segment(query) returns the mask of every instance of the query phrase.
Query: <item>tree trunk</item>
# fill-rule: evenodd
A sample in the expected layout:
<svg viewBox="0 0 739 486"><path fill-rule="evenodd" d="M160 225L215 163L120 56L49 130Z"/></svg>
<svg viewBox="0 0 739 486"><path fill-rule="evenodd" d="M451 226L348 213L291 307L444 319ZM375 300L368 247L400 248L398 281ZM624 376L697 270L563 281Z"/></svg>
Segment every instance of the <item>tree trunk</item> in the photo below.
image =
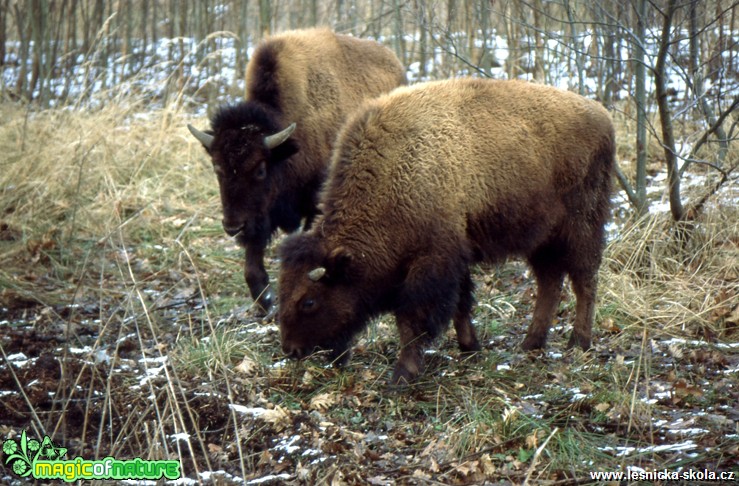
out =
<svg viewBox="0 0 739 486"><path fill-rule="evenodd" d="M578 28L575 21L571 5L569 0L564 0L564 4L570 28L571 36L571 45L574 46L573 55L578 76L578 91L580 95L585 95L585 75L583 63L583 52L584 47L580 41Z"/></svg>
<svg viewBox="0 0 739 486"><path fill-rule="evenodd" d="M692 79L694 96L698 103L709 127L716 125L716 116L707 99L704 86L703 70L700 64L699 41L700 26L698 24L698 16L697 12L699 5L699 0L692 0L690 4L689 13L689 56L690 72ZM728 152L728 142L726 134L720 124L716 126L715 132L719 143L719 151L718 156L719 166L723 162Z"/></svg>
<svg viewBox="0 0 739 486"><path fill-rule="evenodd" d="M642 215L648 211L646 192L646 169L648 152L647 147L647 122L646 72L644 47L646 40L647 0L637 0L636 33L637 41L634 46L635 54L635 91L637 114L637 160L635 188L636 199L635 203L637 214Z"/></svg>
<svg viewBox="0 0 739 486"><path fill-rule="evenodd" d="M394 20L394 33L396 53L403 66L407 65L406 50L403 25L402 13L400 9L400 5L398 0L393 0Z"/></svg>
<svg viewBox="0 0 739 486"><path fill-rule="evenodd" d="M414 3L416 14L418 20L419 42L418 52L419 68L419 72L418 74L420 79L424 79L428 76L427 69L427 54L428 44L427 40L428 34L428 27L426 23L426 2L421 0L416 0Z"/></svg>
<svg viewBox="0 0 739 486"><path fill-rule="evenodd" d="M271 34L271 11L270 0L259 0L259 6L260 32L262 38Z"/></svg>
<svg viewBox="0 0 739 486"><path fill-rule="evenodd" d="M9 9L9 0L1 0L0 3L0 67L5 66L6 53L7 33L6 28Z"/></svg>
<svg viewBox="0 0 739 486"><path fill-rule="evenodd" d="M660 117L663 140L662 142L667 166L669 190L669 200L672 217L676 221L681 221L685 215L680 197L680 177L677 160L672 121L672 116L668 101L666 67L666 61L670 44L672 23L676 9L676 0L669 0L664 14L661 40L654 71L655 85L657 101Z"/></svg>

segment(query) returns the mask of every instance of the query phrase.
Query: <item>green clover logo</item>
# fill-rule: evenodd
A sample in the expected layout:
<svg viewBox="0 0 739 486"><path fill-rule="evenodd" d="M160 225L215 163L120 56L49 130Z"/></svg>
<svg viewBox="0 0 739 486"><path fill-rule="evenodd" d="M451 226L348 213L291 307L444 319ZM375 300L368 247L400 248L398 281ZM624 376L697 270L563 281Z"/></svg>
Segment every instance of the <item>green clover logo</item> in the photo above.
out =
<svg viewBox="0 0 739 486"><path fill-rule="evenodd" d="M22 433L19 441L12 439L5 440L2 445L2 450L5 455L5 464L11 466L14 473L21 477L26 477L30 475L34 467L32 467L36 460L46 458L50 460L57 460L63 457L66 453L67 449L55 445L47 435L41 443L37 440L28 438L25 429Z"/></svg>
<svg viewBox="0 0 739 486"><path fill-rule="evenodd" d="M29 475L23 473L30 473L30 471L28 463L22 459L17 459L13 464L13 471L20 476L25 476Z"/></svg>
<svg viewBox="0 0 739 486"><path fill-rule="evenodd" d="M48 436L45 436L42 442L39 447L38 457L45 457L50 460L54 460L59 459L65 455L68 449L56 446L51 440Z"/></svg>
<svg viewBox="0 0 739 486"><path fill-rule="evenodd" d="M15 453L18 449L18 445L16 444L15 440L11 439L7 440L3 443L3 451L6 455L10 455Z"/></svg>

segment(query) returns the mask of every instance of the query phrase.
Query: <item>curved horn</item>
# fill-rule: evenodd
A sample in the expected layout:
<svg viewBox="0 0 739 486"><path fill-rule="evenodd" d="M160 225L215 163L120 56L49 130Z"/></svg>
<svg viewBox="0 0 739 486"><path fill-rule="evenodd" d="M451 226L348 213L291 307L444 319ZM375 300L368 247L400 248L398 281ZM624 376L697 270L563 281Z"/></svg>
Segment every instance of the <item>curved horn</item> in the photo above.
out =
<svg viewBox="0 0 739 486"><path fill-rule="evenodd" d="M308 273L308 276L311 281L316 282L320 280L325 275L327 271L325 267L319 267L314 269Z"/></svg>
<svg viewBox="0 0 739 486"><path fill-rule="evenodd" d="M291 125L279 132L269 136L264 137L264 146L269 149L273 149L286 141L292 134L296 127L296 123L292 123Z"/></svg>
<svg viewBox="0 0 739 486"><path fill-rule="evenodd" d="M187 128L196 139L201 142L206 149L210 149L214 138L214 136L198 130L191 125L187 123Z"/></svg>

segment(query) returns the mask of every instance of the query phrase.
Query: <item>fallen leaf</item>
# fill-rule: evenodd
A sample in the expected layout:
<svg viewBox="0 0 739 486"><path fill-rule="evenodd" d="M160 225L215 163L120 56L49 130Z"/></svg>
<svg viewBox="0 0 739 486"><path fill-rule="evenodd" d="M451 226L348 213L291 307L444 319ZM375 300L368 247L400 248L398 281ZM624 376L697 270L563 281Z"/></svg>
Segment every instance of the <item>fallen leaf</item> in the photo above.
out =
<svg viewBox="0 0 739 486"><path fill-rule="evenodd" d="M304 386L310 386L313 384L314 378L313 374L309 371L305 371L301 381Z"/></svg>
<svg viewBox="0 0 739 486"><path fill-rule="evenodd" d="M739 305L733 307L733 309L727 317L726 316L725 322L727 325L727 327L739 327Z"/></svg>
<svg viewBox="0 0 739 486"><path fill-rule="evenodd" d="M715 367L717 366L722 367L727 365L728 361L726 357L722 352L717 350L695 349L690 352L689 358L691 362L709 365Z"/></svg>
<svg viewBox="0 0 739 486"><path fill-rule="evenodd" d="M600 325L603 330L608 333L617 334L622 332L622 328L616 324L612 318L608 317L603 320Z"/></svg>
<svg viewBox="0 0 739 486"><path fill-rule="evenodd" d="M420 455L422 457L426 457L430 455L436 447L437 441L433 438L430 443L423 450Z"/></svg>
<svg viewBox="0 0 739 486"><path fill-rule="evenodd" d="M514 420L518 414L518 410L514 407L509 407L504 410L502 418L504 423L510 422Z"/></svg>
<svg viewBox="0 0 739 486"><path fill-rule="evenodd" d="M683 352L682 348L679 344L675 343L671 343L668 347L669 352L673 357L677 359L681 359L683 356Z"/></svg>
<svg viewBox="0 0 739 486"><path fill-rule="evenodd" d="M218 453L223 451L222 447L218 445L212 443L208 443L208 449L210 453Z"/></svg>
<svg viewBox="0 0 739 486"><path fill-rule="evenodd" d="M260 454L258 464L258 466L271 466L273 461L273 457L271 453L267 450L265 450Z"/></svg>
<svg viewBox="0 0 739 486"><path fill-rule="evenodd" d="M525 443L527 447L528 448L532 449L536 449L538 446L540 433L541 431L540 430L536 430L525 438Z"/></svg>
<svg viewBox="0 0 739 486"><path fill-rule="evenodd" d="M375 476L367 479L368 483L372 485L380 486L384 486L391 483L390 479L389 481L385 476Z"/></svg>
<svg viewBox="0 0 739 486"><path fill-rule="evenodd" d="M673 403L677 404L684 399L691 396L696 397L703 397L703 391L699 388L695 386L689 385L684 379L680 379L673 383L672 392L672 399Z"/></svg>
<svg viewBox="0 0 739 486"><path fill-rule="evenodd" d="M330 393L325 393L314 396L310 401L309 406L310 409L319 411L324 412L326 411L338 402L338 397L336 393L328 392Z"/></svg>
<svg viewBox="0 0 739 486"><path fill-rule="evenodd" d="M258 363L254 360L247 356L245 356L239 364L234 367L236 371L247 376L251 376L255 375L258 370Z"/></svg>
<svg viewBox="0 0 739 486"><path fill-rule="evenodd" d="M480 465L483 473L487 476L492 476L496 472L496 468L489 454L483 454L480 458Z"/></svg>
<svg viewBox="0 0 739 486"><path fill-rule="evenodd" d="M431 476L423 471L419 469L417 469L413 472L412 477L414 478L423 480L427 480L427 481L431 479Z"/></svg>
<svg viewBox="0 0 739 486"><path fill-rule="evenodd" d="M289 411L278 405L273 409L266 410L259 415L259 418L270 424L278 431L284 430L288 426L291 424L290 415Z"/></svg>
<svg viewBox="0 0 739 486"><path fill-rule="evenodd" d="M477 461L468 461L456 467L455 470L464 476L468 476L473 473L474 473L478 470L478 466L479 462Z"/></svg>
<svg viewBox="0 0 739 486"><path fill-rule="evenodd" d="M599 412L604 413L612 406L609 404L604 402L598 404L593 408Z"/></svg>

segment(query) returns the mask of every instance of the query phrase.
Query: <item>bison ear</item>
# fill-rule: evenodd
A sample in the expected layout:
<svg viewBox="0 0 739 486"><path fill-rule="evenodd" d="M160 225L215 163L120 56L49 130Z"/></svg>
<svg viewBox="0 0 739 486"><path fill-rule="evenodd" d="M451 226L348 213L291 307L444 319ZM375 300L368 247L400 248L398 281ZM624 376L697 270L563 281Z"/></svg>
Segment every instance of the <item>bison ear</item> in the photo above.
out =
<svg viewBox="0 0 739 486"><path fill-rule="evenodd" d="M292 123L286 128L274 134L264 137L264 147L270 151L270 159L272 163L278 163L285 160L296 153L298 150L298 145L291 137L296 128L296 123Z"/></svg>
<svg viewBox="0 0 739 486"><path fill-rule="evenodd" d="M299 151L299 148L297 143L290 138L270 151L269 159L272 165L283 161L287 159Z"/></svg>
<svg viewBox="0 0 739 486"><path fill-rule="evenodd" d="M328 264L327 266L329 278L336 281L349 282L358 279L360 276L355 264L355 260L353 254L347 249L343 247L338 247L331 251L328 257Z"/></svg>

